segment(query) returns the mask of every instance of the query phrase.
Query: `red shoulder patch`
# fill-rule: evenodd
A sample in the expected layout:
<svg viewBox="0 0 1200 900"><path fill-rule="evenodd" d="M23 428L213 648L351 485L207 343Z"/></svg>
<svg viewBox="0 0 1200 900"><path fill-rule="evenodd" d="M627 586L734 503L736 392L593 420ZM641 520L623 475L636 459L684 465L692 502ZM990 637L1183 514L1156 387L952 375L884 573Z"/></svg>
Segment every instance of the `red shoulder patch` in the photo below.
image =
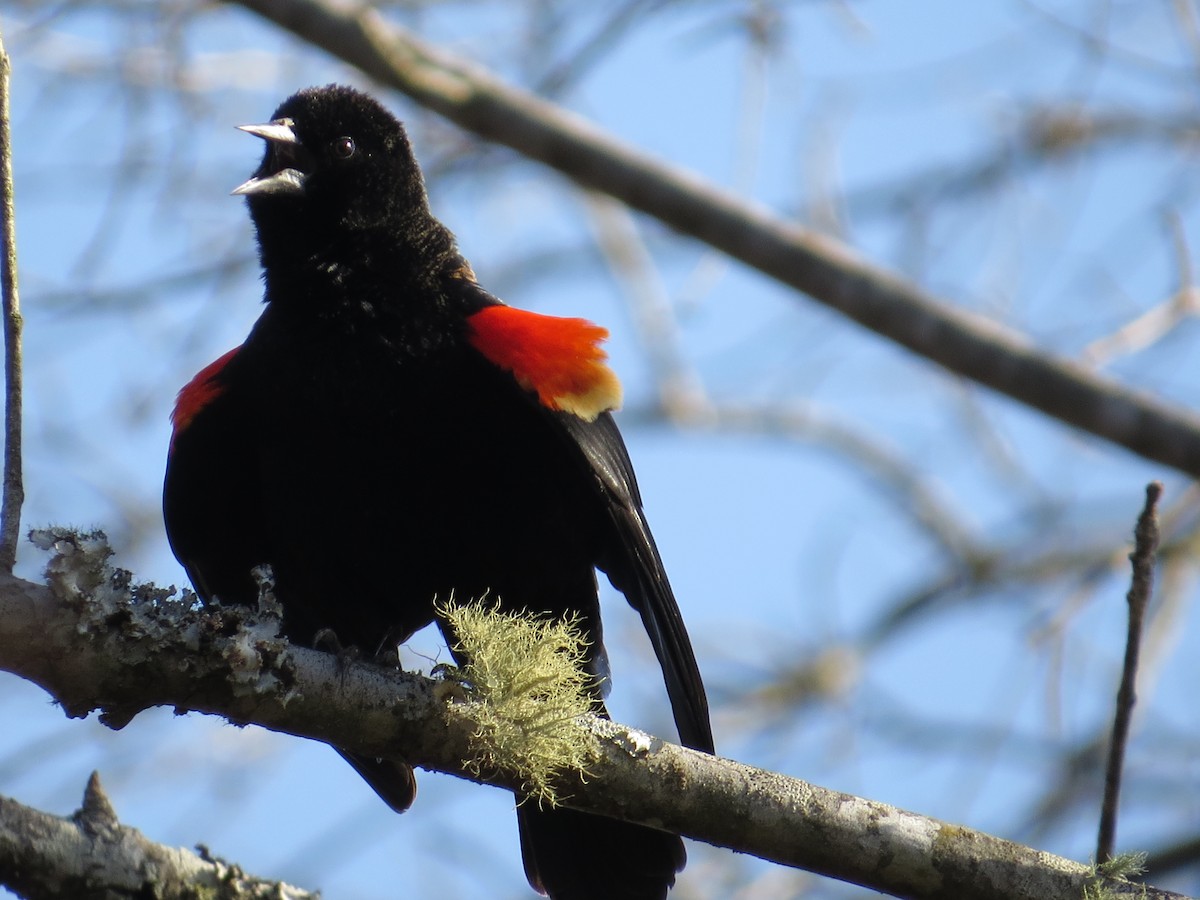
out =
<svg viewBox="0 0 1200 900"><path fill-rule="evenodd" d="M197 414L223 392L224 388L216 381L216 377L241 348L235 347L205 367L179 391L171 417L173 427L171 443L172 448L177 436L187 428Z"/></svg>
<svg viewBox="0 0 1200 900"><path fill-rule="evenodd" d="M608 337L608 330L580 318L564 318L539 314L503 305L487 306L467 319L470 329L468 339L472 346L494 364L512 373L521 386L536 393L541 403L551 409L569 412L591 422L603 412L619 407L623 395L619 381L605 362L607 355L599 345Z"/></svg>

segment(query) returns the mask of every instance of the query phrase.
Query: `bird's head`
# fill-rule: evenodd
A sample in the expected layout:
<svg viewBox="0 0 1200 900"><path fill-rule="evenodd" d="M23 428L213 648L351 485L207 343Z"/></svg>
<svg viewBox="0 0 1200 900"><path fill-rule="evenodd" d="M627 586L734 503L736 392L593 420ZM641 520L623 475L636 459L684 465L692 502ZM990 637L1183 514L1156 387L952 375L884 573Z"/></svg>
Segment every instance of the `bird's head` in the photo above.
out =
<svg viewBox="0 0 1200 900"><path fill-rule="evenodd" d="M282 103L267 124L240 126L241 130L266 140L267 145L261 165L249 179L232 192L246 197L262 241L280 238L304 245L381 228L396 233L411 219L429 214L422 178L402 124L374 99L352 88L332 85L302 90Z"/></svg>

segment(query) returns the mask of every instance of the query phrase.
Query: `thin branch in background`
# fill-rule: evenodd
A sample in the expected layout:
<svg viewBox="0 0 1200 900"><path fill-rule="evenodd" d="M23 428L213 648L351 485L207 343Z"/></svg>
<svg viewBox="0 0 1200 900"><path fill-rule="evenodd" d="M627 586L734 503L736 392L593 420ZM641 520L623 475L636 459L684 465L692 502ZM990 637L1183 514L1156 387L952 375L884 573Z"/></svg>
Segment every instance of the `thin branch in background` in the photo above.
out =
<svg viewBox="0 0 1200 900"><path fill-rule="evenodd" d="M1036 17L1077 43L1082 54L1106 62L1110 67L1118 65L1144 74L1178 78L1184 74L1179 66L1138 50L1112 37L1114 33L1120 34L1122 26L1129 26L1129 19L1122 17L1114 19L1113 0L1103 0L1094 4L1089 22L1081 25L1050 5L1036 0L1022 0L1021 5ZM1123 8L1115 12L1126 12L1147 4L1123 4Z"/></svg>
<svg viewBox="0 0 1200 900"><path fill-rule="evenodd" d="M747 35L747 49L743 59L732 145L732 163L729 175L729 187L740 195L753 197L762 159L766 132L770 66L773 56L778 50L781 12L760 3L751 4L751 9L739 16L737 27ZM698 259L679 290L675 301L678 309L687 312L698 308L731 268L731 260L725 255L710 247Z"/></svg>
<svg viewBox="0 0 1200 900"><path fill-rule="evenodd" d="M556 61L536 80L533 89L539 94L545 96L559 96L572 85L578 83L584 73L595 65L638 23L653 15L669 3L661 0L626 0L621 5L605 10L606 16L595 30L577 47L572 48L567 59ZM544 53L546 44L542 43L530 49L537 51L534 56ZM569 18L573 11L570 6L563 8Z"/></svg>
<svg viewBox="0 0 1200 900"><path fill-rule="evenodd" d="M0 568L11 573L15 562L19 536L21 508L24 500L21 449L22 397L22 361L21 338L22 323L17 286L15 221L9 105L9 80L11 64L0 35L0 221L0 242L3 255L3 269L0 286L2 292L5 359L5 402L3 484L3 495L0 504Z"/></svg>
<svg viewBox="0 0 1200 900"><path fill-rule="evenodd" d="M1146 609L1152 592L1154 564L1160 536L1157 512L1157 504L1164 488L1158 481L1147 484L1145 505L1135 528L1135 547L1130 556L1133 572L1131 586L1127 595L1129 610L1127 639L1123 672L1118 694L1108 758L1096 856L1097 864L1103 864L1113 856L1121 777L1133 708L1136 701L1135 685L1142 628Z"/></svg>
<svg viewBox="0 0 1200 900"><path fill-rule="evenodd" d="M1153 871L1156 877L1182 869L1195 867L1200 860L1200 836L1192 835L1180 841L1168 845L1149 854L1146 861L1147 871Z"/></svg>
<svg viewBox="0 0 1200 900"><path fill-rule="evenodd" d="M874 435L865 433L832 411L811 402L776 407L732 402L708 402L702 407L690 408L682 407L672 411L671 423L679 427L716 433L781 437L818 445L832 451L835 457L847 462L879 486L897 511L914 522L954 563L951 585L963 584L963 570L986 569L989 559L978 545L969 527L939 495L935 486L928 482L899 451ZM642 411L640 420L659 422L658 409L648 412ZM625 421L639 422L639 411L630 409L625 412Z"/></svg>
<svg viewBox="0 0 1200 900"><path fill-rule="evenodd" d="M652 255L639 234L637 224L629 208L597 192L584 192L582 196L589 224L593 231L597 245L613 276L625 293L642 347L651 366L659 405L666 417L675 422L708 418L707 411L711 404L703 380L687 359L679 327L668 294Z"/></svg>
<svg viewBox="0 0 1200 900"><path fill-rule="evenodd" d="M959 205L997 195L1019 175L1040 173L1056 166L1068 165L1082 158L1139 144L1161 148L1165 154L1195 146L1200 123L1192 112L1184 108L1156 117L1115 104L1083 106L1076 102L1053 102L1016 107L985 150L952 164L941 162L897 179L890 176L876 184L862 186L847 194L844 201L851 217L857 223L894 213L923 213L942 205Z"/></svg>
<svg viewBox="0 0 1200 900"><path fill-rule="evenodd" d="M1165 217L1179 271L1179 287L1173 296L1122 326L1114 332L1091 342L1082 352L1082 360L1087 364L1101 366L1120 356L1143 350L1164 338L1186 319L1200 312L1200 291L1195 282L1190 249L1178 212L1172 211Z"/></svg>
<svg viewBox="0 0 1200 900"><path fill-rule="evenodd" d="M748 407L732 404L715 404L698 372L688 361L670 299L651 255L640 236L634 216L627 207L598 192L583 193L588 218L600 250L628 298L636 330L652 367L659 407L654 411L678 427L730 433L783 435L827 446L856 466L883 489L887 497L950 556L965 568L980 557L966 524L938 497L936 492L899 453L810 404L783 409Z"/></svg>
<svg viewBox="0 0 1200 900"><path fill-rule="evenodd" d="M1179 23L1179 32L1181 39L1187 46L1193 58L1193 64L1197 72L1200 73L1200 20L1192 3L1182 0L1172 0L1173 11Z"/></svg>

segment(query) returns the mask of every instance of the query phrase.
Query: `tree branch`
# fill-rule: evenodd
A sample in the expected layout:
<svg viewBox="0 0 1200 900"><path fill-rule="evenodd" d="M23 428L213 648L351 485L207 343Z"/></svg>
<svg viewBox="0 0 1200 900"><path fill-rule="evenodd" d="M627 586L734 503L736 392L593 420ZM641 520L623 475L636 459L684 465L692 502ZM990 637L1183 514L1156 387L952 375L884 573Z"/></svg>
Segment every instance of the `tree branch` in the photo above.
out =
<svg viewBox="0 0 1200 900"><path fill-rule="evenodd" d="M75 718L100 709L103 722L118 729L141 710L159 704L199 711L337 745L368 756L402 756L413 764L515 790L521 779L500 771L478 779L469 774L475 727L452 684L360 663L342 663L333 655L293 646L279 637L276 609L198 608L154 588L130 587L129 574L106 568L107 546L98 535L41 533L40 544L57 552L47 570L50 588L0 574L0 667L42 685ZM596 741L596 753L585 777L565 777L561 792L570 806L673 830L693 838L873 888L899 897L994 900L1078 900L1086 886L1102 883L1112 897L1178 898L1173 894L1098 876L1085 866L988 835L670 744L611 722L587 718L580 727Z"/></svg>
<svg viewBox="0 0 1200 900"><path fill-rule="evenodd" d="M326 0L236 0L243 6L483 137L504 144L588 187L608 194L806 294L881 335L950 370L1007 395L1054 418L1193 476L1200 477L1200 416L1129 388L1034 347L1025 335L937 299L894 274L869 263L843 244L797 225L620 142L589 123L532 94L510 86L478 66L424 42L369 7L340 5Z"/></svg>
<svg viewBox="0 0 1200 900"><path fill-rule="evenodd" d="M1113 857L1121 782L1127 745L1136 698L1136 685L1144 617L1153 592L1154 569L1160 538L1157 507L1163 488L1161 482L1152 482L1147 486L1145 504L1135 527L1135 547L1129 558L1133 567L1131 585L1127 595L1128 615L1127 636L1124 661L1109 745L1096 855L1097 862L1103 864Z"/></svg>
<svg viewBox="0 0 1200 900"><path fill-rule="evenodd" d="M70 817L57 817L0 796L0 884L13 890L27 900L53 900L64 897L85 898L140 898L152 896L161 900L185 900L202 896L218 896L226 900L316 900L317 894L280 882L267 881L246 875L239 868L204 854L157 844L134 829L121 824L102 789L97 773L91 774L80 809Z"/></svg>
<svg viewBox="0 0 1200 900"><path fill-rule="evenodd" d="M22 359L21 339L22 323L18 292L15 217L9 102L10 59L0 39L0 249L2 272L0 287L2 298L5 391L4 400L4 450L2 498L0 502L0 571L11 572L15 563L20 530L20 516L24 498L22 463Z"/></svg>

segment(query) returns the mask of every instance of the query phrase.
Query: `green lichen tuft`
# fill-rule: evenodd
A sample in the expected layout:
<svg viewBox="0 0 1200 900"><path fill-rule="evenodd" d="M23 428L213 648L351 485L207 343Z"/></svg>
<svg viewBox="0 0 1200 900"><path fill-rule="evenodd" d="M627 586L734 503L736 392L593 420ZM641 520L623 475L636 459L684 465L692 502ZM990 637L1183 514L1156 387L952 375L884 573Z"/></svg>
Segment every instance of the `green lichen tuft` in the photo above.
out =
<svg viewBox="0 0 1200 900"><path fill-rule="evenodd" d="M553 807L563 800L556 785L564 772L585 773L596 751L594 738L576 722L578 717L593 710L594 678L585 671L587 640L576 615L554 621L532 613L503 614L484 602L456 605L452 602L438 605L438 612L455 636L454 652L468 662L452 676L464 687L466 699L455 706L475 723L474 756L466 765L477 776L493 769L518 776L525 797Z"/></svg>
<svg viewBox="0 0 1200 900"><path fill-rule="evenodd" d="M1117 893L1105 883L1106 878L1126 881L1132 876L1144 874L1147 854L1143 852L1130 852L1115 855L1103 863L1093 864L1090 868L1088 879L1083 889L1082 900L1115 900L1119 897L1130 897L1128 892ZM1146 896L1146 887L1141 885L1140 896Z"/></svg>

